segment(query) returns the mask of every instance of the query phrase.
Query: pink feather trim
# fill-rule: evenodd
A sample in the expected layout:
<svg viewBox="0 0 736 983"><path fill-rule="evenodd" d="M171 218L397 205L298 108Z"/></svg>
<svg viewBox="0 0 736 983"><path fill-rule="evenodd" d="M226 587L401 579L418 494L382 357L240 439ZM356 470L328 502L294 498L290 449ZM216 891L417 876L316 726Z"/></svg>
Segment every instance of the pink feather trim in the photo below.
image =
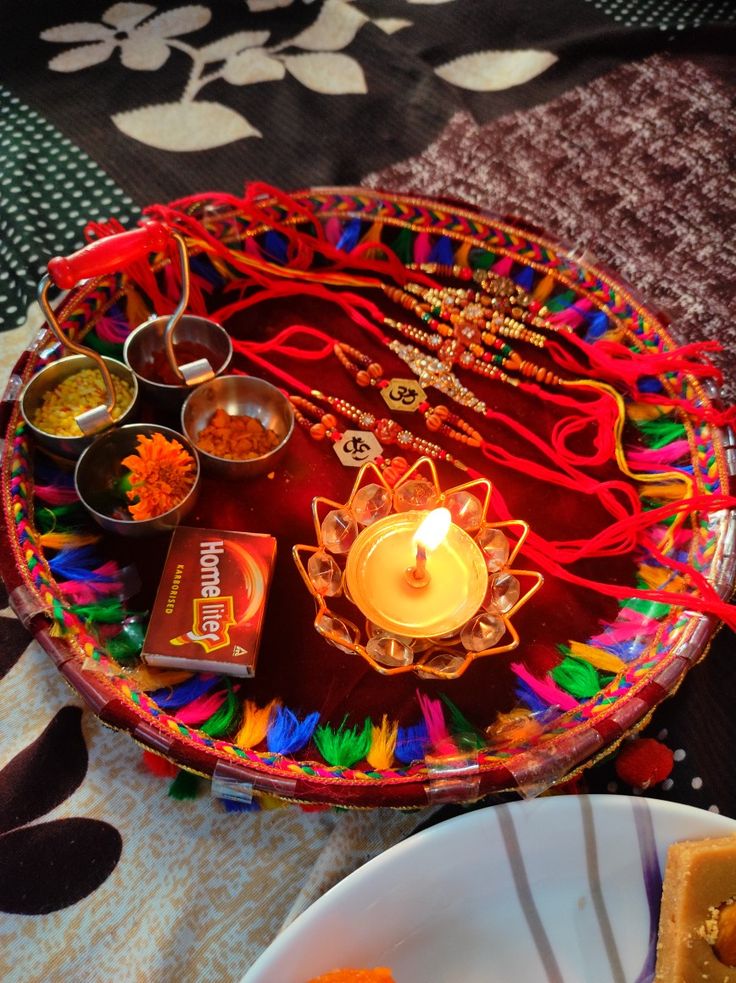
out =
<svg viewBox="0 0 736 983"><path fill-rule="evenodd" d="M676 531L672 540L675 549L687 549L691 543L692 537L692 530L686 526ZM671 531L670 528L664 525L653 526L650 532L650 538L657 545L661 544L667 534Z"/></svg>
<svg viewBox="0 0 736 983"><path fill-rule="evenodd" d="M583 315L578 311L571 307L553 314L548 317L549 322L558 325L565 325L573 328L577 328L583 323L584 319Z"/></svg>
<svg viewBox="0 0 736 983"><path fill-rule="evenodd" d="M431 251L431 240L429 234L425 232L421 232L415 238L413 250L414 262L418 264L423 264L428 262Z"/></svg>
<svg viewBox="0 0 736 983"><path fill-rule="evenodd" d="M34 488L34 495L39 499L45 503L52 506L71 504L79 500L74 486L36 485Z"/></svg>
<svg viewBox="0 0 736 983"><path fill-rule="evenodd" d="M660 448L655 448L628 450L626 456L629 464L637 468L650 470L657 465L669 465L685 457L689 452L689 442L683 439L675 441Z"/></svg>
<svg viewBox="0 0 736 983"><path fill-rule="evenodd" d="M216 693L200 697L178 711L175 715L176 720L188 726L200 725L210 718L221 706L227 697L227 691L220 691Z"/></svg>
<svg viewBox="0 0 736 983"><path fill-rule="evenodd" d="M513 265L513 259L509 256L504 256L491 266L491 270L500 276L504 276L508 277L510 275Z"/></svg>
<svg viewBox="0 0 736 983"><path fill-rule="evenodd" d="M59 588L62 594L74 604L91 604L103 597L119 593L122 587L121 583L116 581L90 582L70 581L59 583Z"/></svg>
<svg viewBox="0 0 736 983"><path fill-rule="evenodd" d="M550 676L540 679L529 672L522 664L512 663L510 667L515 674L538 696L550 706L559 706L561 710L566 711L578 708L578 702L554 683Z"/></svg>
<svg viewBox="0 0 736 983"><path fill-rule="evenodd" d="M104 317L97 320L95 327L96 334L99 338L112 344L122 344L126 339L130 331L129 326L112 318Z"/></svg>
<svg viewBox="0 0 736 983"><path fill-rule="evenodd" d="M324 227L326 240L333 246L336 246L340 239L342 232L340 220L333 216L327 220Z"/></svg>
<svg viewBox="0 0 736 983"><path fill-rule="evenodd" d="M446 754L454 753L457 749L455 744L451 737L446 724L441 702L417 692L418 701L426 724L430 747L435 753Z"/></svg>
<svg viewBox="0 0 736 983"><path fill-rule="evenodd" d="M605 628L603 632L590 639L590 644L595 645L599 644L608 645L630 640L639 636L648 636L653 634L658 624L654 619L647 617L636 611L624 608L620 613L616 621Z"/></svg>

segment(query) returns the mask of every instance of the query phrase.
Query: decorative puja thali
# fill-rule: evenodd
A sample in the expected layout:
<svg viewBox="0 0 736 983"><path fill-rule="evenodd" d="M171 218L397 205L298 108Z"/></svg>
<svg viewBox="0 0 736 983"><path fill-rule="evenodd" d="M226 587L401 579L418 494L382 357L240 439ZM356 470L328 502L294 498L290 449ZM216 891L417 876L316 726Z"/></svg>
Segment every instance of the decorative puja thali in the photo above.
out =
<svg viewBox="0 0 736 983"><path fill-rule="evenodd" d="M63 674L104 722L129 734L160 762L212 779L213 796L244 807L263 794L316 805L411 807L505 791L536 795L606 755L639 727L704 654L720 620L733 624L734 516L728 481L734 472L731 414L717 400L718 373L704 345L676 346L664 320L613 274L518 220L495 218L449 203L359 189L316 189L294 195L252 185L243 198L211 193L148 209L132 249L120 248L122 229L90 227L91 251L62 267L75 284L50 318L70 341L129 368L139 391L122 426L107 419L76 454L44 440L30 410L33 380L66 354L47 328L18 362L3 401L2 508L6 548L0 561L13 606ZM179 498L161 499L162 471L120 473L121 462L146 458L146 440L168 439L190 456L189 482ZM146 324L175 371L172 381L148 385L134 351ZM262 427L276 435L245 460L221 449L268 406ZM224 327L230 346L202 374L177 372L200 362L201 323ZM140 503L165 501L144 513L152 528L137 527L126 489L113 509L104 497L135 474ZM446 524L436 541L423 522L437 512Z"/></svg>

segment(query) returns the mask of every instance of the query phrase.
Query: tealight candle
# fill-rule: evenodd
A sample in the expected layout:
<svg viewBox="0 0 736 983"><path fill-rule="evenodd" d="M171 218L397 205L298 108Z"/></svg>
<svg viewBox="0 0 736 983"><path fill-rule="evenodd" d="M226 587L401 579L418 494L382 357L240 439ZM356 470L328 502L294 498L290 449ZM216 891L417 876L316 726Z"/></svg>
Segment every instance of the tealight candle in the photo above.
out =
<svg viewBox="0 0 736 983"><path fill-rule="evenodd" d="M481 549L467 533L454 523L446 524L446 532L437 543L430 528L422 525L428 515L438 522L437 513L447 513L443 508L432 513L411 511L389 515L364 529L357 538L348 555L345 575L348 592L354 603L371 623L394 634L418 638L430 638L453 633L460 629L479 608L487 592L488 572Z"/></svg>

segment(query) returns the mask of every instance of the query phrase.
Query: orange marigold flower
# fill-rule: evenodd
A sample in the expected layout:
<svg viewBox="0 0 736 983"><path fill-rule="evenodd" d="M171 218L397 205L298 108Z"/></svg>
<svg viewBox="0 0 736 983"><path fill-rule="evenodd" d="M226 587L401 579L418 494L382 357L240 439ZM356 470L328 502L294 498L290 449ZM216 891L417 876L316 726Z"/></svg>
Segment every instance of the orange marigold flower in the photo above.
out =
<svg viewBox="0 0 736 983"><path fill-rule="evenodd" d="M154 432L151 437L142 434L137 437L137 452L123 459L122 464L130 470L130 488L126 493L131 502L127 507L135 520L142 520L152 518L168 512L180 503L192 487L195 477L195 463L191 454L176 439L168 440L162 433Z"/></svg>

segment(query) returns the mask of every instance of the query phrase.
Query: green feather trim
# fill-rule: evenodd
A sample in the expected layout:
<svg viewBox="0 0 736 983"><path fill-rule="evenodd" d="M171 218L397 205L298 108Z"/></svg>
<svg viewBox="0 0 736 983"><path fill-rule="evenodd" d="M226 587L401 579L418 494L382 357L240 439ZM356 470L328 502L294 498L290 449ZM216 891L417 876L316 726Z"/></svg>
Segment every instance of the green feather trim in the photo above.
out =
<svg viewBox="0 0 736 983"><path fill-rule="evenodd" d="M67 531L71 528L79 528L80 522L86 517L85 508L78 502L54 507L46 507L36 508L35 515L37 528L41 534L53 531Z"/></svg>
<svg viewBox="0 0 736 983"><path fill-rule="evenodd" d="M478 248L474 248L470 250L469 261L469 265L474 269L488 269L496 260L495 254L486 250Z"/></svg>
<svg viewBox="0 0 736 983"><path fill-rule="evenodd" d="M554 313L566 310L574 303L577 297L574 291L566 291L547 300L546 306L549 311Z"/></svg>
<svg viewBox="0 0 736 983"><path fill-rule="evenodd" d="M413 230L409 228L402 228L390 244L392 250L403 264L410 264L413 260L413 243L414 237Z"/></svg>
<svg viewBox="0 0 736 983"><path fill-rule="evenodd" d="M123 350L123 344L117 344L99 338L94 331L90 331L85 336L85 344L96 351L103 355L119 359Z"/></svg>
<svg viewBox="0 0 736 983"><path fill-rule="evenodd" d="M447 708L450 716L450 729L457 742L461 747L479 749L485 747L487 742L479 730L469 721L458 707L444 694L440 694L440 698Z"/></svg>
<svg viewBox="0 0 736 983"><path fill-rule="evenodd" d="M221 737L230 731L238 715L239 705L231 684L227 682L227 696L220 708L198 729L210 737Z"/></svg>
<svg viewBox="0 0 736 983"><path fill-rule="evenodd" d="M120 623L125 618L130 616L130 612L126 611L120 601L116 599L105 599L93 604L81 605L70 605L69 610L86 622L113 624Z"/></svg>
<svg viewBox="0 0 736 983"><path fill-rule="evenodd" d="M52 607L54 620L61 626L62 630L66 630L64 622L64 609L61 603L57 598L52 598Z"/></svg>
<svg viewBox="0 0 736 983"><path fill-rule="evenodd" d="M360 731L357 726L352 728L345 728L345 721L335 730L329 725L318 726L314 735L314 742L325 761L332 765L345 768L351 767L357 762L364 759L370 750L372 735L372 722L367 717Z"/></svg>
<svg viewBox="0 0 736 983"><path fill-rule="evenodd" d="M668 614L671 609L671 605L642 598L630 598L620 603L620 607L629 609L638 613L648 618L659 620ZM637 578L637 587L643 590L651 589L641 578Z"/></svg>
<svg viewBox="0 0 736 983"><path fill-rule="evenodd" d="M551 670L550 674L555 683L576 699L586 699L595 696L605 684L602 679L606 676L606 682L613 677L609 674L600 674L589 662L567 655L562 662Z"/></svg>
<svg viewBox="0 0 736 983"><path fill-rule="evenodd" d="M680 440L685 439L687 435L683 425L669 417L661 417L653 420L634 421L636 426L641 432L649 448L658 449Z"/></svg>
<svg viewBox="0 0 736 983"><path fill-rule="evenodd" d="M172 782L168 790L168 795L173 798L179 800L190 800L196 798L199 792L200 780L199 776L193 774L187 771L180 770L177 776Z"/></svg>
<svg viewBox="0 0 736 983"><path fill-rule="evenodd" d="M126 620L118 634L106 640L106 650L113 659L119 663L126 664L136 661L140 654L144 640L145 632L144 626L137 620Z"/></svg>

